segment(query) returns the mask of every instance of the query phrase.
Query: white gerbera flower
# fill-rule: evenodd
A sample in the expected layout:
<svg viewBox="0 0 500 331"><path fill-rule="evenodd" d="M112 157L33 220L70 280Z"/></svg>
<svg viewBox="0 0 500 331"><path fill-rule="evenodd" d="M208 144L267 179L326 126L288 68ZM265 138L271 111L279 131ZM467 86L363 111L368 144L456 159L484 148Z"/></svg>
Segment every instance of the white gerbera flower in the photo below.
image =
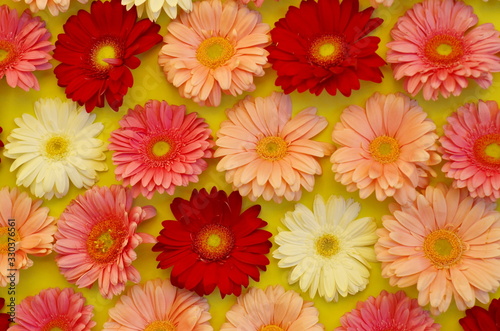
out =
<svg viewBox="0 0 500 331"><path fill-rule="evenodd" d="M134 6L136 6L137 12L140 18L143 14L145 8L148 18L152 21L156 21L158 18L162 10L162 8L171 19L175 19L177 16L177 4L186 12L190 12L192 9L192 0L122 0L121 4L125 6L128 11Z"/></svg>
<svg viewBox="0 0 500 331"><path fill-rule="evenodd" d="M294 267L289 275L289 283L292 284L298 281L302 291L308 291L312 299L317 293L327 301L338 301L338 294L344 297L348 294L354 294L365 289L368 283L370 265L375 259L373 245L377 240L376 225L373 219L369 217L357 219L360 209L360 204L351 199L347 200L341 197L331 196L326 204L321 196L317 195L314 202L314 212L301 204L297 204L294 211L286 213L282 221L290 231L279 230L279 234L275 237L275 241L280 247L272 253L275 258L280 259L278 266L284 268Z"/></svg>
<svg viewBox="0 0 500 331"><path fill-rule="evenodd" d="M18 127L7 137L8 143L5 147L4 155L15 160L10 168L11 173L17 169L17 186L30 187L32 193L36 196L51 199L54 195L58 198L65 196L69 189L69 180L78 188L90 188L98 179L97 171L107 171L104 141L96 138L102 131L105 126L101 123L93 123L96 115L87 113L83 107L78 108L77 104L71 101L63 102L59 99L40 99L35 104L35 117L24 113L21 118L14 119Z"/></svg>

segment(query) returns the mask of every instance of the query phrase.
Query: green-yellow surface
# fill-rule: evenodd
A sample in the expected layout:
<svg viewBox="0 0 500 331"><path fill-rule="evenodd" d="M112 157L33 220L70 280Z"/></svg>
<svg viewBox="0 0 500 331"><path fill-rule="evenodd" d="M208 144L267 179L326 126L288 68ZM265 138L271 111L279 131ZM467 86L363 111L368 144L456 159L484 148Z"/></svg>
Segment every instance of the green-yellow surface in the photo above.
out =
<svg viewBox="0 0 500 331"><path fill-rule="evenodd" d="M119 112L114 112L108 107L94 110L98 121L103 122L106 130L99 137L107 141L112 130L118 128L118 122L130 107L144 103L149 99L165 100L171 104L185 104L189 112L197 112L208 121L214 135L225 118L224 110L230 107L243 97L223 96L221 105L215 108L201 107L191 101L180 97L176 88L167 82L157 62L157 53L162 48L160 44L138 57L142 60L141 66L133 71L134 85L129 91ZM40 290L50 287L73 287L85 296L88 304L93 304L96 323L94 330L100 330L108 317L108 311L118 299L106 300L100 296L97 286L90 289L78 289L67 281L59 272L53 254L43 257L33 257L34 264L30 269L20 271L20 281L16 289L15 297L17 304L27 296L37 294ZM332 130L343 109L350 104L364 106L368 97L377 90L383 93L404 92L402 82L393 80L391 67L387 65L382 68L385 78L381 84L361 82L361 90L353 92L351 97L335 96L324 93L318 97L308 93L291 93L294 114L308 106L318 107L318 113L328 119L329 125L316 139L330 142ZM64 90L58 86L52 69L35 73L41 85L40 91L25 92L19 88L13 89L6 84L5 79L0 81L0 125L4 130L0 137L5 142L10 131L15 127L14 119L23 113L34 114L33 105L38 98L47 97L65 98ZM158 216L140 225L139 231L157 235L161 228L161 222L166 219L173 219L169 206L174 197L188 198L193 189L217 187L230 192L231 186L224 181L224 174L216 171L217 160L208 160L209 167L200 177L199 183L177 188L174 196L157 194L150 200L141 197L135 200L137 205L151 204L157 208ZM368 288L357 294L329 303L318 297L312 299L320 312L320 321L329 331L340 325L339 319L345 313L355 308L356 302L378 294L383 288L393 293L399 289L390 286L387 279L382 278L380 263L373 263ZM362 204L360 217L373 216L380 227L382 215L389 213L388 205L392 200L379 202L373 197L361 201L357 193L348 193L344 187L335 181L329 159L324 157L321 161L324 174L316 178L316 184L313 192L303 192L302 203L311 208L314 196L321 193L325 198L333 194L353 198ZM415 98L438 127L438 134L442 135L442 126L450 114L458 107L467 102L475 102L479 99L488 100L500 100L500 75L495 73L493 85L487 90L480 89L474 81L460 96L436 101L425 101L420 95ZM384 19L384 23L371 34L381 37L378 53L385 58L387 49L385 45L390 39L390 30L399 17L417 1L396 1L392 8L379 7L373 14ZM142 244L136 251L139 257L133 264L140 271L143 281L159 277L168 277L170 271L156 269L155 253L151 251L152 244ZM270 224L266 228L275 235L285 212L293 210L295 203L284 201L280 205L260 199L254 203L262 204L261 217ZM267 271L261 273L261 279L258 283L251 281L251 285L263 288L274 283L300 292L298 285L288 285L287 278L289 270L278 268L276 259L269 254L270 264ZM208 296L213 328L218 331L225 318L225 314L236 301L235 295L221 299L218 290ZM490 22L499 29L500 1L467 0L466 3L474 6L480 24ZM47 11L35 14L44 18L52 35L51 40L54 44L65 21L79 10L90 8L90 3L84 5L72 0L70 11L53 18ZM267 0L259 10L264 21L272 26L277 19L284 16L289 5L298 5L298 1L280 0L282 1ZM254 79L258 89L251 94L255 96L267 96L273 91L281 91L274 83L277 74L269 67L264 77ZM461 330L457 320L465 315L452 304L449 310L436 318L445 331ZM42 205L50 207L50 215L57 218L71 200L85 191L71 188L66 198L47 200ZM15 175L8 171L13 161L2 156L0 166L0 185L15 187ZM101 174L98 185L110 185L116 183L110 152L106 152L109 171ZM158 22L161 26L160 34L165 35L170 20L163 12ZM7 0L0 0L0 4L6 4L21 11L28 5ZM443 181L450 183L440 172L441 165L434 167L440 174L432 183ZM410 296L416 298L417 294L415 287L403 289ZM0 288L0 297L9 298L6 288ZM244 199L244 208L254 205L250 200ZM361 1L361 8L368 7L369 1ZM491 298L500 297L500 292L491 294ZM308 294L302 293L304 299L311 300ZM53 67L57 65L58 61L52 60ZM134 284L128 282L127 289Z"/></svg>

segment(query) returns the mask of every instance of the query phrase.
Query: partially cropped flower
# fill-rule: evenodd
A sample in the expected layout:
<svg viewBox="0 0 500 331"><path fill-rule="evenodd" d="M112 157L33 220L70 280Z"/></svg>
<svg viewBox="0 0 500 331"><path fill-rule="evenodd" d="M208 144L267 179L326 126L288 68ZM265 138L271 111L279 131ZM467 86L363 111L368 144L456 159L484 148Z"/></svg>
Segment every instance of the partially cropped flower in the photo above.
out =
<svg viewBox="0 0 500 331"><path fill-rule="evenodd" d="M498 105L495 101L485 101L480 100L478 104L470 103L460 108L448 118L448 123L444 127L444 135L440 139L443 150L443 159L447 160L442 169L446 176L454 179L453 186L460 188L467 187L472 197L489 198L494 201L500 197L500 111Z"/></svg>
<svg viewBox="0 0 500 331"><path fill-rule="evenodd" d="M274 241L279 247L273 253L273 257L279 259L278 266L282 268L292 268L288 278L291 284L298 282L301 290L305 292L309 290L309 297L314 298L316 292L327 301L337 301L339 293L342 297L354 294L365 289L368 283L370 263L375 261L375 256L372 245L376 242L377 238L375 233L376 225L373 219L368 217L357 219L360 209L360 204L355 202L351 199L346 201L343 197L331 196L326 203L321 196L317 195L314 201L314 207L313 211L301 204L297 204L294 211L287 212L282 220L288 231L281 229Z"/></svg>
<svg viewBox="0 0 500 331"><path fill-rule="evenodd" d="M285 291L283 287L279 285L269 286L264 290L257 288L250 288L248 292L237 299L237 303L226 313L226 318L227 322L222 325L221 331L238 331L242 330L277 331L285 330L292 331L320 331L324 330L324 326L319 323L319 312L312 302L304 301L299 294L292 290Z"/></svg>
<svg viewBox="0 0 500 331"><path fill-rule="evenodd" d="M254 201L261 196L266 200L274 200L280 203L284 197L288 200L300 200L303 188L310 192L314 188L315 176L322 174L322 168L317 158L330 154L333 150L333 146L327 143L314 141L310 139L320 133L328 124L327 120L323 117L316 115L316 108L310 107L300 112L292 119L292 106L290 97L280 93L273 92L271 96L265 98L259 97L255 98L248 96L226 112L228 120L221 123L221 127L217 134L216 144L218 148L213 156L221 158L217 166L217 171L226 171L226 181L233 184L234 189L239 190L240 194Z"/></svg>
<svg viewBox="0 0 500 331"><path fill-rule="evenodd" d="M56 288L43 289L38 295L26 297L20 304L16 306L15 325L10 327L8 331L36 331L55 330L90 331L97 323L92 320L94 307L90 305L85 305L85 299L81 293L75 293L73 289L69 288L62 289Z"/></svg>
<svg viewBox="0 0 500 331"><path fill-rule="evenodd" d="M487 331L500 330L500 299L493 299L490 304L488 310L478 306L475 306L471 308L466 310L466 316L458 321L462 327L464 331Z"/></svg>
<svg viewBox="0 0 500 331"><path fill-rule="evenodd" d="M52 253L53 241L53 236L56 230L54 217L48 216L49 209L46 207L41 207L42 200L33 201L27 193L21 192L16 188L12 189L5 187L0 190L0 267L0 287L5 287L13 281L17 284L19 281L19 270L28 268L32 266L33 262L27 255L40 256L44 256ZM15 275L14 279L6 277L13 274Z"/></svg>
<svg viewBox="0 0 500 331"><path fill-rule="evenodd" d="M164 269L172 267L171 280L174 286L194 291L200 295L211 294L217 286L222 297L232 294L241 295L241 286L248 287L250 277L256 281L260 278L259 269L265 270L270 261L265 255L269 252L271 245L269 240L271 233L261 229L268 224L258 217L260 206L255 205L241 212L242 204L242 198L237 191L228 196L224 191L220 191L213 187L210 193L203 189L199 191L193 190L190 200L175 198L171 205L172 212L177 220L167 220L162 223L163 227L158 238L158 243L153 247L153 251L161 253L157 256L158 268Z"/></svg>
<svg viewBox="0 0 500 331"><path fill-rule="evenodd" d="M340 321L342 326L335 329L335 331L376 331L380 330L409 331L437 331L441 329L440 325L434 322L434 320L429 316L429 312L421 308L416 299L412 299L406 295L403 291L399 291L395 294L386 292L384 289L377 297L370 296L366 301L359 301L354 310L343 315Z"/></svg>
<svg viewBox="0 0 500 331"><path fill-rule="evenodd" d="M9 314L5 313L0 313L0 331L7 331L9 327L10 323L10 319L11 317ZM5 305L5 300L4 298L0 298L0 311Z"/></svg>
<svg viewBox="0 0 500 331"><path fill-rule="evenodd" d="M30 89L40 90L38 81L33 72L37 70L47 70L53 66L48 62L53 57L48 53L55 48L49 41L51 34L45 26L45 22L39 17L32 17L31 13L27 10L22 13L20 18L16 9L11 9L6 5L1 5L0 10L0 80L5 76L8 85L13 88L18 87L26 91Z"/></svg>
<svg viewBox="0 0 500 331"><path fill-rule="evenodd" d="M61 12L65 12L69 9L71 0L46 0L42 1L38 0L23 0L24 3L28 4L31 12L36 14L38 11L48 9L51 15L56 16ZM79 0L77 1L83 4L86 4L88 0ZM18 2L22 0L12 0Z"/></svg>
<svg viewBox="0 0 500 331"><path fill-rule="evenodd" d="M391 286L405 287L416 285L419 292L418 301L421 306L429 304L432 314L445 313L453 298L459 310L464 310L475 305L476 299L483 303L489 302L489 293L497 292L500 282L500 213L494 209L497 205L488 200L471 198L467 189L460 190L440 185L436 187L428 186L424 192L418 195L415 203L404 206L394 205L390 206L392 215L387 215L382 218L384 228L376 230L379 238L375 246L377 258L382 264L382 276L389 279Z"/></svg>
<svg viewBox="0 0 500 331"><path fill-rule="evenodd" d="M140 281L140 275L136 268L131 265L137 256L134 250L140 243L156 243L154 237L148 234L136 232L137 226L142 222L155 216L157 211L151 206L140 207L132 206L133 202L132 192L117 185L109 187L101 187L95 186L73 200L60 216L54 249L58 253L56 260L61 272L69 282L75 284L80 288L84 287L91 288L95 282L98 282L100 292L102 296L109 299L123 291L128 280L136 283Z"/></svg>
<svg viewBox="0 0 500 331"><path fill-rule="evenodd" d="M149 100L144 107L138 105L129 111L119 123L121 127L111 133L109 150L114 151L113 162L117 166L115 172L117 180L123 180L124 186L131 185L135 197L141 194L150 199L155 192L173 194L176 186L186 186L191 182L198 182L198 177L207 167L207 162L203 159L212 157L213 140L211 138L211 131L203 118L199 118L196 113L186 114L185 106L170 105L164 101Z"/></svg>
<svg viewBox="0 0 500 331"><path fill-rule="evenodd" d="M61 62L54 70L59 86L64 87L66 95L71 99L86 107L87 112L91 112L95 107L103 108L106 101L113 110L117 111L123 102L123 98L133 83L133 77L130 69L136 69L141 63L137 55L148 50L161 41L161 37L158 33L160 26L148 20L142 20L136 23L137 17L136 8L127 9L121 5L119 0L110 1L93 1L89 12L81 10L75 15L71 16L63 26L64 33L59 34L53 58Z"/></svg>
<svg viewBox="0 0 500 331"><path fill-rule="evenodd" d="M269 44L269 25L263 22L260 13L234 1L209 0L194 2L192 13L183 13L168 25L168 32L164 39L165 44L159 54L159 63L163 68L168 81L179 88L179 92L182 97L191 99L201 105L210 106L218 106L221 101L221 93L237 96L245 92L256 90L252 79L265 75L263 67L267 62L268 52L263 48Z"/></svg>
<svg viewBox="0 0 500 331"><path fill-rule="evenodd" d="M102 131L105 126L100 122L94 123L96 115L86 113L83 107L79 108L75 102L63 102L59 99L41 99L34 103L35 117L26 113L14 120L18 127L13 129L7 139L9 143L5 147L4 155L15 160L10 167L11 172L16 171L16 185L30 188L33 195L50 199L54 196L59 199L67 194L71 183L78 188L88 188L97 182L99 178L97 171L107 171L104 141L96 138Z"/></svg>
<svg viewBox="0 0 500 331"><path fill-rule="evenodd" d="M375 8L382 4L383 6L388 7L392 6L394 0L370 0L370 5ZM398 1L402 1L400 0L395 0Z"/></svg>
<svg viewBox="0 0 500 331"><path fill-rule="evenodd" d="M348 192L359 190L360 197L364 199L374 193L378 201L382 201L389 197L394 197L398 203L405 204L414 200L417 194L416 188L426 186L429 182L429 176L436 176L435 172L430 166L438 164L442 159L437 152L437 136L435 132L436 126L433 121L429 119L417 102L400 93L385 95L375 93L366 101L366 110L354 104L345 109L341 115L340 120L335 126L332 135L333 141L342 146L331 155L332 169L335 173L335 179L347 187Z"/></svg>
<svg viewBox="0 0 500 331"><path fill-rule="evenodd" d="M0 148L3 148L4 146L4 144L2 140L0 140ZM4 132L3 131L2 127L0 127L0 133ZM0 161L1 163L1 158Z"/></svg>
<svg viewBox="0 0 500 331"><path fill-rule="evenodd" d="M261 7L264 2L264 0L237 0L240 2L246 5L248 5L248 3L252 2L254 3L256 7ZM276 1L278 0L274 0Z"/></svg>
<svg viewBox="0 0 500 331"><path fill-rule="evenodd" d="M190 291L178 288L173 286L168 279L156 279L147 281L144 285L136 285L129 289L126 295L122 295L114 307L109 310L109 320L104 325L103 331L110 331L114 330L131 331L175 330L184 331L212 331L213 329L209 322L211 318L209 311L209 306L206 299Z"/></svg>
<svg viewBox="0 0 500 331"><path fill-rule="evenodd" d="M144 10L145 8L147 17L152 21L156 21L159 17L163 10L170 18L174 19L177 17L178 11L177 6L187 12L191 11L193 6L192 4L192 0L121 0L121 4L125 6L128 11L133 7L136 7L137 11L139 17L143 17Z"/></svg>
<svg viewBox="0 0 500 331"><path fill-rule="evenodd" d="M422 90L424 99L431 99L436 100L440 94L446 98L451 95L458 96L469 83L469 79L475 80L481 88L488 88L492 83L493 77L491 73L500 71L500 58L497 54L500 50L500 32L496 30L493 24L488 23L475 27L479 19L473 12L473 7L456 0L425 0L406 12L404 16L400 17L391 34L393 41L388 43L387 61L392 64L395 78L404 80L404 87L413 97Z"/></svg>

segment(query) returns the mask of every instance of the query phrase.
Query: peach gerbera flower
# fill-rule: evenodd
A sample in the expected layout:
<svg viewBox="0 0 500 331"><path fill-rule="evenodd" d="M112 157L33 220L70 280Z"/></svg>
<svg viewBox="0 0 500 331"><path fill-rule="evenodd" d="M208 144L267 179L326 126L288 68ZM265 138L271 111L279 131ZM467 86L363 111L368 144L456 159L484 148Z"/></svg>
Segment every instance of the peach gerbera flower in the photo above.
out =
<svg viewBox="0 0 500 331"><path fill-rule="evenodd" d="M117 185L109 187L101 187L95 186L73 200L60 216L54 249L58 254L56 261L62 273L69 282L76 284L80 288L85 287L90 288L97 280L101 295L109 299L123 291L128 280L136 283L140 281L140 274L131 264L137 257L134 249L141 243L156 243L155 237L144 233L136 233L137 226L143 221L156 216L156 209L151 206L140 207L136 206L132 207L133 200L131 191Z"/></svg>
<svg viewBox="0 0 500 331"><path fill-rule="evenodd" d="M360 198L366 198L374 192L378 200L382 201L389 197L394 197L398 203L403 204L413 201L416 196L415 187L425 187L429 181L428 175L437 176L430 166L440 163L441 159L436 151L437 147L436 141L438 137L435 132L436 126L417 103L401 93L385 95L376 93L366 101L366 110L356 105L350 106L341 113L340 121L335 126L332 135L333 141L342 146L331 155L332 169L335 173L335 179L347 187L348 192L359 190Z"/></svg>
<svg viewBox="0 0 500 331"><path fill-rule="evenodd" d="M257 288L250 288L248 292L237 299L237 303L226 313L226 318L227 322L223 324L220 330L225 331L250 330L271 331L289 330L290 331L319 331L324 330L324 326L319 323L319 311L314 307L312 302L306 302L301 298L299 294L292 290L285 291L283 287L279 285L274 286L268 286L265 290Z"/></svg>
<svg viewBox="0 0 500 331"><path fill-rule="evenodd" d="M460 94L463 88L468 87L468 78L475 80L481 88L488 88L492 83L492 72L500 72L500 59L497 55L500 51L500 32L496 31L493 24L489 23L474 27L477 23L478 19L471 6L465 5L462 1L448 0L426 0L416 5L400 18L391 32L394 41L388 43L387 61L393 64L394 76L397 80L404 79L404 87L413 97L422 89L424 98L436 100L440 94L446 98L452 94L456 96Z"/></svg>
<svg viewBox="0 0 500 331"><path fill-rule="evenodd" d="M465 189L460 190L440 185L436 187L428 186L423 193L419 195L414 203L407 206L391 205L391 214L383 217L383 228L377 230L379 239L375 246L377 258L382 264L382 276L388 278L392 286L406 287L416 285L419 292L418 301L421 306L430 304L432 314L439 314L447 310L453 297L459 310L473 307L476 299L483 303L489 302L489 294L497 291L500 281L500 213L494 209L497 205L488 200L471 198Z"/></svg>
<svg viewBox="0 0 500 331"><path fill-rule="evenodd" d="M333 151L333 145L310 140L324 129L328 124L325 118L316 115L316 108L310 107L302 111L291 120L292 106L290 97L281 93L274 92L271 96L264 98L260 97L256 98L248 96L226 112L229 119L222 123L217 135L215 157L222 157L217 166L217 171L226 171L226 180L243 195L254 201L261 196L266 200L273 199L277 202L281 202L283 197L290 201L300 199L303 186L308 192L312 191L315 181L314 176L322 173L321 167L316 158L328 155Z"/></svg>
<svg viewBox="0 0 500 331"><path fill-rule="evenodd" d="M254 91L253 76L259 77L264 75L263 67L267 62L268 52L263 48L270 43L269 32L270 28L268 24L262 23L262 17L259 13L233 1L210 0L193 2L193 11L189 13L184 12L167 26L169 32L164 38L165 45L161 50L159 56L159 64L163 67L167 80L179 88L180 95L185 98L190 98L201 105L212 106L218 106L221 101L221 92L235 96L239 95L246 91Z"/></svg>
<svg viewBox="0 0 500 331"><path fill-rule="evenodd" d="M142 285L136 285L131 288L126 295L122 295L114 307L109 310L110 319L104 325L103 331L121 330L126 331L161 330L204 331L212 331L213 329L209 322L211 318L209 311L209 306L206 299L190 291L178 288L173 286L168 279L162 280L156 279L149 281Z"/></svg>
<svg viewBox="0 0 500 331"><path fill-rule="evenodd" d="M453 186L458 188L467 187L472 197L489 197L492 201L500 198L500 111L495 101L488 101L484 102L480 100L478 104L470 103L460 108L448 118L448 124L444 126L444 136L440 138L443 149L443 159L447 160L442 169L446 176L454 179Z"/></svg>
<svg viewBox="0 0 500 331"><path fill-rule="evenodd" d="M57 16L61 12L65 12L69 9L70 5L70 0L23 0L27 4L28 4L31 12L36 13L40 10L48 9L52 16ZM83 4L86 4L88 0L79 0L77 1ZM22 1L20 0L12 0L16 2Z"/></svg>
<svg viewBox="0 0 500 331"><path fill-rule="evenodd" d="M19 281L19 270L28 268L32 266L33 262L27 255L44 256L50 254L52 251L53 236L56 230L54 217L48 216L49 209L46 207L41 207L42 200L33 201L25 192L20 193L17 188L11 189L5 187L0 190L0 287L5 287L9 283L13 281L17 284ZM16 276L6 278L12 275Z"/></svg>

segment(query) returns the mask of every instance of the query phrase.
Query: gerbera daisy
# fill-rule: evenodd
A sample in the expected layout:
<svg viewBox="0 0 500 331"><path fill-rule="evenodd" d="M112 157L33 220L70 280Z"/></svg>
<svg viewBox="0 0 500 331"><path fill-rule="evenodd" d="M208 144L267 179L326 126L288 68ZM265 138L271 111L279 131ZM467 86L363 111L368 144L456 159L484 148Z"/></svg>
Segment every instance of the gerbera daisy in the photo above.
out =
<svg viewBox="0 0 500 331"><path fill-rule="evenodd" d="M442 169L446 176L454 179L453 186L460 188L467 187L472 197L488 197L493 200L500 198L500 111L495 101L488 101L484 102L480 100L478 104L470 103L460 108L448 118L448 124L444 126L444 136L440 140L443 150L443 159L447 160Z"/></svg>
<svg viewBox="0 0 500 331"><path fill-rule="evenodd" d="M421 306L429 304L433 314L445 313L453 297L459 310L474 306L476 298L483 303L489 302L488 292L495 292L499 287L500 275L500 213L495 210L496 205L488 200L471 198L465 189L460 190L440 185L436 187L428 186L424 192L418 195L415 203L404 206L391 205L392 215L387 215L382 218L384 228L376 230L379 238L375 246L377 258L382 264L382 276L390 279L391 286L406 287L416 285L419 292L418 301Z"/></svg>
<svg viewBox="0 0 500 331"><path fill-rule="evenodd" d="M14 119L18 127L13 129L7 139L9 143L5 146L4 156L15 159L10 168L11 173L17 170L16 176L17 180L15 185L29 187L35 196L50 199L54 196L61 198L68 193L70 182L78 188L88 188L99 180L97 172L107 170L104 141L96 138L102 131L105 126L101 123L94 123L95 114L87 114L82 107L71 101L63 102L59 99L41 99L34 103L35 117L25 113L19 118Z"/></svg>
<svg viewBox="0 0 500 331"><path fill-rule="evenodd" d="M110 187L99 187L95 186L73 200L60 216L54 249L58 254L56 260L61 272L69 282L76 284L80 288L85 287L90 288L97 280L101 295L108 299L119 294L124 290L127 279L135 283L140 282L140 274L131 264L137 257L134 249L141 243L152 243L156 242L153 236L145 233L136 233L137 226L142 222L155 216L157 211L151 206L140 207L132 206L133 202L132 193L117 184Z"/></svg>
<svg viewBox="0 0 500 331"><path fill-rule="evenodd" d="M163 68L168 81L178 87L180 95L185 98L189 98L201 105L212 106L218 106L221 101L221 92L235 96L242 94L245 91L255 91L253 76L259 77L264 75L263 67L267 62L268 52L263 48L269 44L269 25L261 22L262 18L259 13L233 1L208 0L195 2L191 13L183 13L168 25L168 33L164 38L165 44L159 54L159 63Z"/></svg>
<svg viewBox="0 0 500 331"><path fill-rule="evenodd" d="M65 33L59 34L54 53L54 58L61 62L54 70L59 86L64 87L67 96L81 105L85 104L87 112L91 112L95 107L104 107L105 98L111 108L116 111L122 104L124 95L133 84L133 78L130 69L136 69L140 64L140 60L135 56L148 50L161 41L161 37L158 33L160 26L148 20L142 20L136 23L137 15L135 7L128 10L120 4L120 0L104 1L94 1L91 6L90 13L82 10L70 17L63 27Z"/></svg>
<svg viewBox="0 0 500 331"><path fill-rule="evenodd" d="M192 0L149 0L121 0L121 4L125 6L128 11L133 7L136 7L138 16L142 17L145 9L146 9L146 14L151 21L156 21L160 15L163 10L170 18L175 19L177 16L178 11L177 8L177 4L182 9L187 12L191 11L193 6L192 4Z"/></svg>
<svg viewBox="0 0 500 331"><path fill-rule="evenodd" d="M117 166L115 172L117 180L123 180L124 185L131 185L135 198L141 193L148 198L152 197L155 191L162 193L166 191L170 195L174 194L175 187L179 185L186 186L191 182L198 182L198 177L207 167L207 162L203 159L212 157L213 141L210 136L211 131L203 118L197 117L197 113L186 114L185 106L170 105L164 101L149 100L144 107L138 105L127 113L119 123L121 127L111 133L109 149L114 151L113 162Z"/></svg>
<svg viewBox="0 0 500 331"><path fill-rule="evenodd" d="M208 321L212 318L209 312L209 306L206 299L197 295L190 291L183 289L179 289L173 286L168 279L163 280L155 279L147 282L143 285L136 285L131 288L126 295L122 295L114 307L109 310L110 319L104 325L103 331L121 330L126 331L180 330L185 331L212 331L213 329Z"/></svg>
<svg viewBox="0 0 500 331"><path fill-rule="evenodd" d="M292 268L288 278L290 285L298 281L301 290L305 292L309 290L309 297L314 298L316 292L327 301L338 301L338 294L344 297L350 294L354 294L365 289L368 283L370 263L376 261L372 245L376 242L377 238L375 233L376 225L372 218L368 217L357 219L360 209L360 204L351 199L347 200L341 197L331 196L326 203L320 195L315 196L313 211L301 204L297 204L294 211L287 212L282 221L289 231L281 229L275 237L275 242L279 247L273 253L273 257L279 259L278 266L282 268Z"/></svg>
<svg viewBox="0 0 500 331"><path fill-rule="evenodd" d="M32 266L33 262L27 255L44 256L50 254L52 249L53 236L56 230L54 217L48 216L49 209L46 207L41 207L42 200L33 201L25 192L20 193L18 189L11 189L5 187L0 190L0 267L0 287L5 287L13 281L17 284L19 280L19 270L28 268ZM15 273L14 280L13 277L6 278Z"/></svg>
<svg viewBox="0 0 500 331"><path fill-rule="evenodd" d="M0 331L7 331L8 327L9 329L10 321L10 315L6 313L0 313ZM4 298L0 298L0 309L2 309L5 305L5 300Z"/></svg>
<svg viewBox="0 0 500 331"><path fill-rule="evenodd" d="M19 18L17 10L11 9L5 4L0 7L0 79L6 77L7 84L13 88L17 86L26 91L31 89L40 90L39 84L33 72L37 70L47 70L53 66L48 61L53 57L48 53L55 48L49 41L51 34L45 27L45 22L39 17L32 17L28 10L24 11Z"/></svg>
<svg viewBox="0 0 500 331"><path fill-rule="evenodd" d="M237 303L225 314L227 322L222 325L221 331L260 330L261 331L319 331L324 330L324 326L318 322L318 318L319 312L312 302L304 301L299 294L292 290L285 291L283 287L279 285L269 286L264 290L257 288L250 288L248 292L237 299Z"/></svg>
<svg viewBox="0 0 500 331"><path fill-rule="evenodd" d="M221 127L217 134L215 157L222 157L217 166L218 171L226 171L226 181L233 184L234 188L239 190L240 194L254 201L261 196L266 200L273 199L277 202L281 202L284 196L287 200L300 200L303 186L308 192L312 191L315 180L314 176L322 174L322 168L316 158L328 155L333 151L333 145L326 143L309 140L324 129L328 123L325 118L316 115L316 108L310 107L302 111L291 120L292 106L290 97L281 93L274 92L271 96L263 98L259 97L255 98L248 96L226 112L228 120L221 123Z"/></svg>
<svg viewBox="0 0 500 331"><path fill-rule="evenodd" d="M39 294L25 298L16 308L15 325L9 328L9 331L36 331L55 330L90 331L97 323L92 320L94 307L90 305L85 305L85 299L81 293L75 293L73 289L69 288L62 289L58 288L43 289Z"/></svg>
<svg viewBox="0 0 500 331"><path fill-rule="evenodd" d="M66 12L69 8L70 4L70 0L47 0L43 1L37 0L23 0L24 3L28 4L31 12L34 13L38 12L39 10L43 10L48 9L52 16L57 16L61 12ZM79 3L85 4L89 0L78 0ZM21 0L12 0L18 2Z"/></svg>
<svg viewBox="0 0 500 331"><path fill-rule="evenodd" d="M370 5L375 8L376 8L381 4L382 4L386 7L390 7L393 4L394 0L370 0Z"/></svg>
<svg viewBox="0 0 500 331"><path fill-rule="evenodd" d="M399 291L395 294L389 293L384 290L376 298L371 296L365 301L358 302L355 309L342 316L340 321L342 326L335 329L335 331L360 330L367 331L389 330L396 331L416 330L423 331L436 331L441 329L440 325L434 322L434 320L429 316L429 312L421 308L416 299L412 299L406 295L403 291Z"/></svg>
<svg viewBox="0 0 500 331"><path fill-rule="evenodd" d="M490 304L488 310L478 306L475 306L471 308L466 310L466 317L461 318L459 321L460 324L465 331L485 331L500 330L500 299L493 299Z"/></svg>
<svg viewBox="0 0 500 331"><path fill-rule="evenodd" d="M217 286L222 297L231 294L240 295L242 286L247 287L249 283L249 276L256 281L260 279L259 269L266 270L269 261L265 254L269 253L271 245L269 240L271 233L261 229L268 224L256 216L260 213L260 205L254 205L241 213L242 199L238 192L233 192L228 196L224 191L220 191L213 187L209 194L205 189L199 191L193 190L190 201L175 197L171 205L172 213L177 220L167 220L162 223L163 227L158 238L158 243L153 247L153 251L161 253L157 256L158 268L165 269L173 266L171 273L171 281L174 286L194 291L200 295L211 294Z"/></svg>
<svg viewBox="0 0 500 331"><path fill-rule="evenodd" d="M342 146L331 155L332 169L335 173L335 179L347 187L347 191L352 192L358 190L361 198L366 198L374 192L378 200L382 201L389 197L394 197L398 203L403 204L413 201L416 197L416 187L425 187L429 181L429 175L435 177L436 173L430 166L438 164L442 159L437 152L437 136L435 132L436 126L427 116L417 102L400 93L385 95L375 93L366 101L366 110L356 105L352 105L345 109L341 115L340 120L335 126L332 135L333 141Z"/></svg>
<svg viewBox="0 0 500 331"><path fill-rule="evenodd" d="M393 41L388 43L387 61L392 64L394 77L399 80L404 78L404 87L413 97L422 89L424 98L436 100L440 94L446 98L452 94L456 96L460 94L463 88L468 87L468 78L475 80L481 88L488 88L492 83L492 72L500 72L500 58L496 55L500 50L500 32L496 31L493 24L489 23L472 28L479 21L471 6L465 5L462 1L448 0L425 0L406 12L404 16L400 17L391 34Z"/></svg>
<svg viewBox="0 0 500 331"><path fill-rule="evenodd" d="M306 0L301 2L300 7L290 6L285 16L275 23L275 27L271 32L273 44L267 48L270 52L269 61L277 72L278 77L275 84L282 87L285 93L290 93L295 90L302 92L308 90L312 93L318 95L325 89L330 95L336 95L338 89L344 96L349 96L352 90L358 90L360 86L360 80L364 80L378 83L382 81L383 74L379 68L386 63L376 52L380 38L372 36L364 37L384 21L379 18L370 18L374 8L370 7L360 12L358 0L332 0Z"/></svg>

